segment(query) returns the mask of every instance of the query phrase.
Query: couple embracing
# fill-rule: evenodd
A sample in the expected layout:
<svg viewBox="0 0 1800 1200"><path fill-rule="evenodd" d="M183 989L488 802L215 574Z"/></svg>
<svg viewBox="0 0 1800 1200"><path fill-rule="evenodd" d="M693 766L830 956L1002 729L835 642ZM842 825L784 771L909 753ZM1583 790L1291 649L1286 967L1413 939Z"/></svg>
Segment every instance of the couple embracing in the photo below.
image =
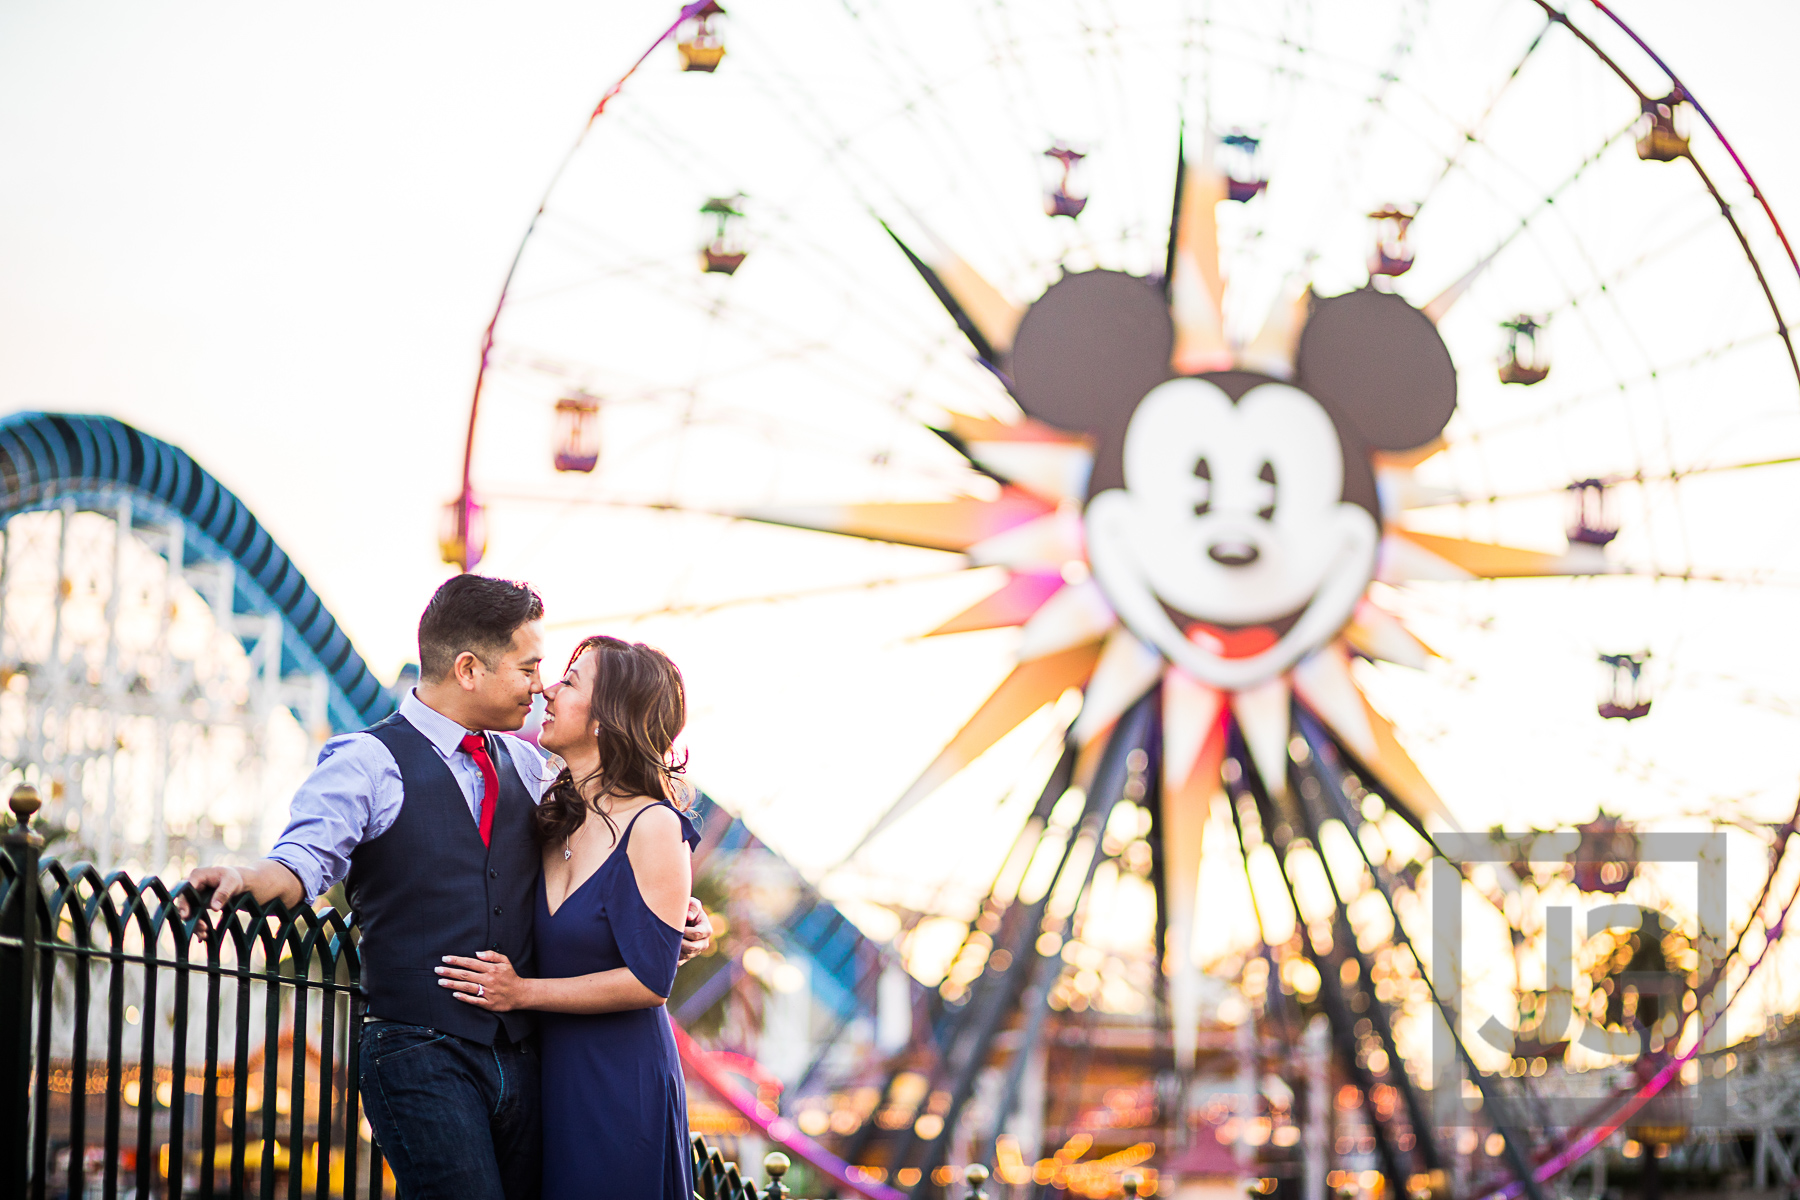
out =
<svg viewBox="0 0 1800 1200"><path fill-rule="evenodd" d="M419 624L420 681L390 717L359 733L333 738L293 800L290 823L266 858L248 867L202 867L189 876L217 909L240 892L297 905L343 881L359 926L368 1018L361 1035L359 1084L367 1118L405 1200L526 1200L537 1196L685 1200L693 1195L682 1072L664 1005L679 963L707 948L712 928L691 892L689 852L699 836L687 814L673 743L685 723L685 692L678 668L657 650L606 636L584 639L559 682L540 682L542 601L523 584L466 574L447 581L432 598ZM548 702L537 749L516 736L540 691Z"/></svg>

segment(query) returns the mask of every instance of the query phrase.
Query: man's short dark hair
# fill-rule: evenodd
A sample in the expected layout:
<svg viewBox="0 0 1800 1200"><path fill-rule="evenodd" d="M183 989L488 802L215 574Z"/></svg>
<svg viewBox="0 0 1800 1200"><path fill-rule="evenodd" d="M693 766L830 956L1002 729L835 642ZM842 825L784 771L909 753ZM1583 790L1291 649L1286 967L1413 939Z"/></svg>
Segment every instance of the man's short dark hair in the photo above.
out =
<svg viewBox="0 0 1800 1200"><path fill-rule="evenodd" d="M417 631L421 677L426 680L440 680L450 672L458 656L465 651L473 653L491 669L510 646L516 629L543 616L542 600L526 583L463 573L446 581L435 593L423 612Z"/></svg>

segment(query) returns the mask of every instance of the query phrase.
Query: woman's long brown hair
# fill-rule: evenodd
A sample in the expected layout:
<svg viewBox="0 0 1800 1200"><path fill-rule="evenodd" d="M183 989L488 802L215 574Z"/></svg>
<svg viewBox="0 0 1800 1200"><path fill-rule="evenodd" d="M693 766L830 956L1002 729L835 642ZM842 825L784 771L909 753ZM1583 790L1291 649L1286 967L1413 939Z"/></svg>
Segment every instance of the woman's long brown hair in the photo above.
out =
<svg viewBox="0 0 1800 1200"><path fill-rule="evenodd" d="M536 831L541 843L565 841L583 825L590 811L604 820L616 843L619 831L608 812L611 800L639 795L671 801L678 808L686 808L686 790L676 782L687 766L685 753L678 761L672 745L686 724L685 691L681 672L662 652L641 643L631 643L609 636L589 636L576 647L569 661L571 666L589 650L595 651L595 673L590 685L589 728L598 728L599 769L577 782L565 766L536 809Z"/></svg>

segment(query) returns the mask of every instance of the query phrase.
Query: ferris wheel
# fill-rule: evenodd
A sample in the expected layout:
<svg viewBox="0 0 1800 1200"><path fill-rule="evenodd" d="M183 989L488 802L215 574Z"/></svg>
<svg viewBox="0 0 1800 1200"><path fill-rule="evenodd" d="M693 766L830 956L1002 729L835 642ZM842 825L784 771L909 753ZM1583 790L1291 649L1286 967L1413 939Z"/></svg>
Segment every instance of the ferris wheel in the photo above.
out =
<svg viewBox="0 0 1800 1200"><path fill-rule="evenodd" d="M1565 877L1510 844L1456 883L1534 946L1545 938L1544 906L1574 894L1667 901L1677 886L1618 837L1695 822L1731 831L1730 931L1694 932L1693 987L1742 979L1785 911L1774 882L1794 824L1796 651L1770 638L1800 581L1790 514L1800 456L1800 367L1784 315L1800 308L1800 267L1748 169L1666 64L1602 6L1362 4L1353 13L1296 5L899 4L695 4L596 111L538 213L489 332L462 493L446 510L446 558L532 579L559 605L551 625L624 624L671 649L693 681L698 769L850 910L902 930L915 973L935 983L955 1062L983 1062L1001 1012L1152 1014L1169 1029L1176 1072L1191 1071L1208 1021L1299 1031L1324 1015L1338 1071L1372 1111L1363 1162L1394 1182L1484 1168L1479 1154L1432 1135L1414 1062L1442 1010L1416 937L1444 831L1582 828ZM894 1145L884 1179L929 1187L962 1116L994 1147L1019 1097L1016 1073L993 1100L944 1064L949 1111ZM1488 1165L1526 1191L1583 1143L1575 1134L1531 1163L1496 1101ZM1458 1028L1462 1070L1485 1090L1532 1054ZM1708 1015L1666 1034L1666 1082L1725 1030ZM1299 1129L1270 1108L1259 1147L1295 1147ZM1524 980L1498 972L1522 1022Z"/></svg>

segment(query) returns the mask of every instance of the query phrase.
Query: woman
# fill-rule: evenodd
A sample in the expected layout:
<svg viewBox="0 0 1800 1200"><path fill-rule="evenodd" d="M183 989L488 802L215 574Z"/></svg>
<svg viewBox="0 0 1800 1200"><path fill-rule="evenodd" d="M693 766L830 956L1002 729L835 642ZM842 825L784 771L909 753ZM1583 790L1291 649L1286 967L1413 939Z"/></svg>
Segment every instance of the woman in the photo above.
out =
<svg viewBox="0 0 1800 1200"><path fill-rule="evenodd" d="M539 744L566 764L537 811L544 866L534 923L538 978L520 978L497 952L447 960L440 982L468 1003L496 1011L531 1009L540 1013L544 1142L543 1193L546 1197L691 1200L693 1193L682 1070L664 1006L675 974L691 882L689 848L699 835L674 798L685 796L671 746L685 724L685 691L679 670L660 651L610 637L589 637L578 646L561 681L549 687Z"/></svg>

